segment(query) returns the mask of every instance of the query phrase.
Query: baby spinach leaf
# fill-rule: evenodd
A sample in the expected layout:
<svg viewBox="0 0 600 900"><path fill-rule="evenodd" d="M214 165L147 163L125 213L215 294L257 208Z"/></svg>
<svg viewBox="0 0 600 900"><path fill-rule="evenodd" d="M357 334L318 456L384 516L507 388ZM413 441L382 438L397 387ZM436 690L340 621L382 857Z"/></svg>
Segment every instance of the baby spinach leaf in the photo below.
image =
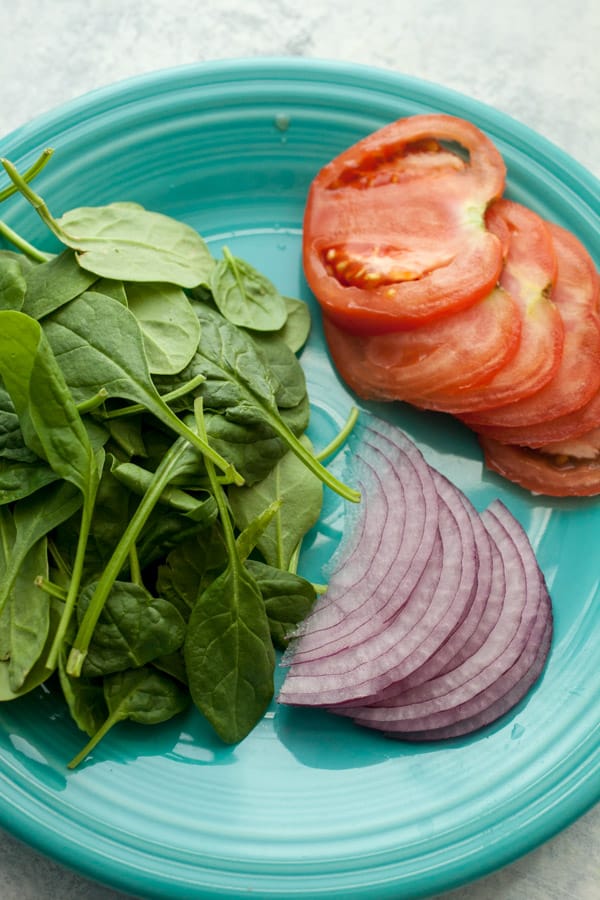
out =
<svg viewBox="0 0 600 900"><path fill-rule="evenodd" d="M194 301L194 308L201 324L201 335L198 349L192 362L177 378L186 381L200 373L207 379L197 389L208 412L220 411L226 419L240 425L257 427L264 426L285 443L321 481L346 499L358 502L360 496L358 492L342 483L324 467L288 427L279 412L276 395L280 382L269 369L249 334L233 325L207 305Z"/></svg>
<svg viewBox="0 0 600 900"><path fill-rule="evenodd" d="M94 455L88 436L51 349L38 322L21 312L0 311L0 373L15 408L26 445L49 464L60 477L73 482L86 496L97 473Z"/></svg>
<svg viewBox="0 0 600 900"><path fill-rule="evenodd" d="M218 507L228 559L226 568L199 596L191 612L184 645L184 656L190 691L194 703L225 742L232 743L242 740L256 724L271 700L274 688L273 672L275 660L273 647L261 593L255 581L243 564L239 556L226 499L211 462L207 460L207 471ZM204 430L200 399L197 403L198 426L201 434Z"/></svg>
<svg viewBox="0 0 600 900"><path fill-rule="evenodd" d="M52 672L47 665L51 647L60 622L62 604L52 599L50 606L50 625L44 647L40 655L28 674L22 686L16 691L12 690L10 686L9 675L10 661L0 661L0 702L13 700L23 696L44 683Z"/></svg>
<svg viewBox="0 0 600 900"><path fill-rule="evenodd" d="M7 309L20 310L23 305L25 294L26 284L21 265L14 259L4 257L0 257L0 309Z"/></svg>
<svg viewBox="0 0 600 900"><path fill-rule="evenodd" d="M138 723L148 725L161 723L184 711L190 700L184 687L165 675L149 667L142 667L108 676L104 681L104 694L109 713L106 720L82 750L67 765L72 770L85 759L115 724L128 719Z"/></svg>
<svg viewBox="0 0 600 900"><path fill-rule="evenodd" d="M31 462L40 459L37 455L25 445L17 414L10 395L0 379L0 457L4 459L26 462Z"/></svg>
<svg viewBox="0 0 600 900"><path fill-rule="evenodd" d="M91 736L99 730L107 717L107 710L102 683L98 680L80 677L74 678L68 675L66 671L66 653L61 649L58 661L59 682L72 719L82 731Z"/></svg>
<svg viewBox="0 0 600 900"><path fill-rule="evenodd" d="M272 520L257 540L257 546L268 563L283 569L287 569L297 546L306 532L318 521L322 504L322 484L293 453L287 453L263 480L249 487L231 488L229 492L229 500L234 519L239 528L246 528L267 507L274 501L280 502ZM309 449L311 444L305 436L302 440Z"/></svg>
<svg viewBox="0 0 600 900"><path fill-rule="evenodd" d="M0 506L0 613L12 592L18 573L31 549L55 527L74 513L82 503L81 494L70 484L61 481L47 486L16 504L12 512L7 506Z"/></svg>
<svg viewBox="0 0 600 900"><path fill-rule="evenodd" d="M274 657L262 596L253 577L239 565L230 564L199 597L191 613L186 636L184 654L191 696L198 709L202 712L220 737L227 743L239 742L250 732L266 709L273 695L273 679Z"/></svg>
<svg viewBox="0 0 600 900"><path fill-rule="evenodd" d="M58 219L53 217L43 199L33 191L9 160L3 159L2 165L19 192L28 200L55 236L65 245L75 250L78 262L85 269L99 276L126 281L162 281L190 288L207 281L214 266L214 260L204 241L193 228L167 216L146 210L138 204L126 202L116 203L101 207L84 207L70 210Z"/></svg>
<svg viewBox="0 0 600 900"><path fill-rule="evenodd" d="M104 675L134 667L139 667L159 657L176 651L183 643L186 624L174 605L159 597L154 597L143 587L129 582L115 582L96 625L82 670L83 677ZM80 621L89 605L96 585L87 585L81 594L78 605Z"/></svg>
<svg viewBox="0 0 600 900"><path fill-rule="evenodd" d="M2 260L13 260L19 264L22 273L25 275L36 263L30 260L22 253L12 250L0 249L0 264Z"/></svg>
<svg viewBox="0 0 600 900"><path fill-rule="evenodd" d="M158 658L152 661L152 665L160 671L165 673L178 681L187 687L188 683L184 660L181 652L175 652Z"/></svg>
<svg viewBox="0 0 600 900"><path fill-rule="evenodd" d="M76 486L81 492L83 500L79 538L71 582L65 603L61 624L58 629L48 662L50 668L55 668L58 651L77 598L95 497L100 475L94 450L57 362L38 322L21 312L0 311L0 372L16 410L25 443L48 463L57 475ZM0 611L3 604L0 598Z"/></svg>
<svg viewBox="0 0 600 900"><path fill-rule="evenodd" d="M142 336L137 321L130 311L117 302L104 295L86 292L44 321L44 330L63 371L65 379L77 403L84 401L104 387L110 397L122 397L140 404L173 431L183 436L203 453L211 454L215 463L233 480L242 481L229 463L202 441L194 431L185 425L160 397L148 370Z"/></svg>
<svg viewBox="0 0 600 900"><path fill-rule="evenodd" d="M285 323L279 330L268 332L253 331L252 326L247 326L248 333L255 338L260 335L280 340L295 354L300 351L308 339L311 328L311 314L307 302L294 298L283 296L287 311L287 317Z"/></svg>
<svg viewBox="0 0 600 900"><path fill-rule="evenodd" d="M277 384L258 352L254 343L244 331L235 327L216 311L204 304L193 301L193 307L201 326L200 339L196 353L189 366L172 380L157 378L157 384L167 391L201 374L206 378L196 392L202 397L205 410L222 412L232 421L245 425L252 423L262 423L268 427L269 423L267 409L276 414L277 408L275 393ZM188 397L185 408L193 407L194 397Z"/></svg>
<svg viewBox="0 0 600 900"><path fill-rule="evenodd" d="M307 395L306 382L304 372L296 356L281 338L273 334L253 334L252 337L261 357L275 380L275 399L279 410L297 407Z"/></svg>
<svg viewBox="0 0 600 900"><path fill-rule="evenodd" d="M241 560L245 562L248 557L256 547L259 540L266 529L278 512L281 504L280 500L276 499L269 505L242 530L237 537L236 541L237 551Z"/></svg>
<svg viewBox="0 0 600 900"><path fill-rule="evenodd" d="M11 592L0 616L0 659L8 662L8 678L11 691L17 692L21 689L43 650L50 626L50 598L34 583L37 576L48 576L47 540L43 537L35 543L25 556L15 576Z"/></svg>
<svg viewBox="0 0 600 900"><path fill-rule="evenodd" d="M162 506L153 510L144 527L136 544L139 558L142 569L162 559L172 550L188 539L198 534L202 535L214 522L217 516L216 505L212 496L204 502L203 508L195 510L192 516L171 511Z"/></svg>
<svg viewBox="0 0 600 900"><path fill-rule="evenodd" d="M95 587L73 643L67 665L68 674L76 676L80 674L96 624L117 578L129 556L131 549L136 543L152 511L158 502L163 491L177 473L181 460L187 461L188 446L187 439L178 438L159 464L145 493L123 532Z"/></svg>
<svg viewBox="0 0 600 900"><path fill-rule="evenodd" d="M96 496L93 517L90 527L82 573L82 583L97 579L107 564L121 536L124 523L128 520L130 513L130 496L122 487L121 483L113 476L108 463L104 465ZM53 534L55 544L64 560L73 568L79 537L79 517L73 516L57 527Z"/></svg>
<svg viewBox="0 0 600 900"><path fill-rule="evenodd" d="M26 277L26 290L23 307L24 312L36 319L40 319L56 310L85 291L97 280L97 276L82 269L78 264L73 251L67 250L45 262L29 268Z"/></svg>
<svg viewBox="0 0 600 900"><path fill-rule="evenodd" d="M59 476L44 462L32 454L32 462L14 462L10 460L0 458L0 505L11 503L33 494L41 488L53 482L58 480Z"/></svg>
<svg viewBox="0 0 600 900"><path fill-rule="evenodd" d="M263 478L288 448L288 444L273 428L270 412L278 412L280 418L295 435L301 434L309 422L309 406L304 374L294 354L279 340L271 341L265 336L264 342L254 341L248 334L226 322L217 312L202 304L195 302L194 307L201 323L202 331L197 354L191 364L177 377L186 380L203 373L207 378L197 391L203 398L206 426L211 445L234 465L249 485ZM158 383L168 390L178 383L158 378ZM193 394L181 401L188 406L193 402Z"/></svg>
<svg viewBox="0 0 600 900"><path fill-rule="evenodd" d="M182 542L169 552L164 563L159 567L157 581L157 591L175 604L186 620L199 595L227 564L227 552L220 530L213 528L208 531L194 536Z"/></svg>
<svg viewBox="0 0 600 900"><path fill-rule="evenodd" d="M145 440L142 431L142 421L141 416L134 416L125 418L105 419L104 423L114 444L125 454L128 459L135 456L143 458L147 456L147 452Z"/></svg>
<svg viewBox="0 0 600 900"><path fill-rule="evenodd" d="M300 436L305 430L308 424L310 416L310 405L308 395L306 395L295 407L282 407L280 410L280 417L286 427L296 436Z"/></svg>
<svg viewBox="0 0 600 900"><path fill-rule="evenodd" d="M132 283L127 285L127 298L129 309L138 321L142 332L149 371L154 374L175 374L185 368L194 356L200 335L200 324L187 297L181 288L167 284L138 284Z"/></svg>
<svg viewBox="0 0 600 900"><path fill-rule="evenodd" d="M57 220L59 239L76 250L78 261L82 267L101 276L125 281L164 282L190 288L207 280L214 266L214 261L205 243L193 228L164 215L128 204L114 203L104 207L91 207L70 210Z"/></svg>
<svg viewBox="0 0 600 900"><path fill-rule="evenodd" d="M100 278L93 283L94 292L102 294L115 300L124 306L128 305L127 295L124 283L118 280L106 278Z"/></svg>
<svg viewBox="0 0 600 900"><path fill-rule="evenodd" d="M279 649L286 649L288 642L288 636L292 631L309 613L316 599L316 593L312 584L300 576L263 563L257 560L247 560L246 566L256 580L264 600L273 642Z"/></svg>
<svg viewBox="0 0 600 900"><path fill-rule="evenodd" d="M211 445L230 461L241 474L245 483L249 485L262 480L287 451L287 445L282 438L276 436L265 424L239 424L219 414L206 414L206 425ZM309 406L306 398L293 410L280 409L280 416L293 433L297 435L301 434L307 426L309 418Z"/></svg>
<svg viewBox="0 0 600 900"><path fill-rule="evenodd" d="M298 299L284 296L284 300L287 308L287 318L285 324L276 334L295 353L301 350L310 335L311 325L311 316L309 307L307 303Z"/></svg>
<svg viewBox="0 0 600 900"><path fill-rule="evenodd" d="M232 255L228 248L224 246L222 259L215 265L210 282L214 302L223 316L235 325L254 329L258 331L274 331L283 327L287 317L287 309L284 299L271 281L249 263Z"/></svg>

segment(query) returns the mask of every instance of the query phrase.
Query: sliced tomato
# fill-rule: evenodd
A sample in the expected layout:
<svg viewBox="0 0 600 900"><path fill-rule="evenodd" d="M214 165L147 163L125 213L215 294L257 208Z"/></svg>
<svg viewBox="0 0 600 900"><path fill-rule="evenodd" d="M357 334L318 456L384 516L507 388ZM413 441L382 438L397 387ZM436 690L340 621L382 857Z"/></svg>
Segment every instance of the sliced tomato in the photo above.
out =
<svg viewBox="0 0 600 900"><path fill-rule="evenodd" d="M405 331L369 336L349 334L325 317L323 321L325 335L332 358L341 377L359 396L368 399L413 401L433 383L450 390L479 384L493 376L518 349L520 334L520 321L516 304L510 295L498 287L487 297L466 309L421 327Z"/></svg>
<svg viewBox="0 0 600 900"><path fill-rule="evenodd" d="M483 436L489 437L502 443L514 443L532 448L539 448L554 442L573 440L600 426L600 389L586 405L571 413L530 426L525 426L521 428L496 428L476 425L471 427Z"/></svg>
<svg viewBox="0 0 600 900"><path fill-rule="evenodd" d="M443 387L434 378L423 396L415 399L418 405L431 409L461 414L475 410L490 410L509 402L529 396L538 391L552 378L560 363L563 343L563 324L558 310L549 297L549 293L556 276L557 267L552 238L546 223L536 214L520 204L503 199L493 204L487 215L488 227L499 235L507 254L499 283L517 302L521 326L519 347L505 365L483 384L452 390ZM470 417L465 415L465 421L470 423Z"/></svg>
<svg viewBox="0 0 600 900"><path fill-rule="evenodd" d="M600 455L590 459L567 455L563 452L555 455L528 448L498 442L484 436L479 437L487 467L508 479L535 493L558 497L573 496L591 496L600 494Z"/></svg>
<svg viewBox="0 0 600 900"><path fill-rule="evenodd" d="M488 295L495 286L502 266L502 242L485 227L484 215L489 203L502 194L506 170L500 154L482 131L460 118L442 115L420 115L397 121L372 134L338 156L318 173L311 185L305 211L303 235L303 261L306 278L329 321L354 334L376 334L412 328L468 306ZM461 146L463 154L441 145L442 140Z"/></svg>
<svg viewBox="0 0 600 900"><path fill-rule="evenodd" d="M600 402L597 411L587 408L580 423L574 413L587 405L600 389L600 318L598 312L600 296L600 279L589 253L575 236L557 225L548 223L557 259L557 276L551 297L560 314L564 328L564 340L560 364L553 378L540 390L526 399L486 412L465 416L464 420L477 430L502 442L537 446L552 440L564 439L586 431L600 423ZM564 418L552 425L549 420Z"/></svg>

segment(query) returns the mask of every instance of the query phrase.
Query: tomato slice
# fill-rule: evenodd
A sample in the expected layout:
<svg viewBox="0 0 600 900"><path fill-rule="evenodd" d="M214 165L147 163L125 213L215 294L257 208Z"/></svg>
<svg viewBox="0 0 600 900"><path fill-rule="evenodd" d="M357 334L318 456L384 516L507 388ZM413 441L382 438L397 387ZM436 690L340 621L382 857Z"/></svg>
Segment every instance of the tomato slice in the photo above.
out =
<svg viewBox="0 0 600 900"><path fill-rule="evenodd" d="M524 447L501 443L482 435L479 437L487 467L508 479L535 493L559 497L572 496L591 496L600 494L600 455L593 458L579 458L562 453L555 455Z"/></svg>
<svg viewBox="0 0 600 900"><path fill-rule="evenodd" d="M563 340L563 324L558 310L548 295L556 275L556 257L550 232L545 222L536 214L520 204L503 199L490 206L487 217L488 227L499 235L507 253L499 284L517 301L521 328L519 349L493 377L482 384L452 391L442 387L433 379L424 396L416 399L419 405L427 408L459 414L476 410L488 410L535 393L552 378L560 363ZM465 415L465 421L470 424L470 417Z"/></svg>
<svg viewBox="0 0 600 900"><path fill-rule="evenodd" d="M333 361L341 377L358 395L366 399L413 401L434 383L449 390L476 385L490 379L517 351L520 335L520 322L517 305L510 295L498 287L488 296L466 309L415 329L378 335L357 336L344 331L325 316L323 320L324 332Z"/></svg>
<svg viewBox="0 0 600 900"><path fill-rule="evenodd" d="M415 116L389 124L348 149L321 170L311 184L305 211L303 235L303 263L307 280L329 321L354 334L376 334L413 328L470 305L487 296L496 285L502 265L502 242L486 228L484 218L488 204L501 195L505 180L505 166L497 149L479 129L458 117L431 114ZM442 141L459 145L468 157L441 145Z"/></svg>
<svg viewBox="0 0 600 900"><path fill-rule="evenodd" d="M600 318L598 312L600 297L600 279L589 253L574 235L557 225L548 223L557 259L557 276L551 297L559 312L564 326L564 340L560 364L553 378L540 390L526 399L487 412L465 416L464 420L478 431L505 443L536 446L555 440L562 440L586 431L600 423L600 403L596 404L599 409L587 409L579 422L574 413L588 404L600 389ZM561 417L563 421L549 423Z"/></svg>
<svg viewBox="0 0 600 900"><path fill-rule="evenodd" d="M530 426L523 426L523 428L493 428L493 426L470 426L482 436L489 437L503 443L516 444L533 448L540 448L548 444L573 440L600 426L600 389L586 405L571 413Z"/></svg>

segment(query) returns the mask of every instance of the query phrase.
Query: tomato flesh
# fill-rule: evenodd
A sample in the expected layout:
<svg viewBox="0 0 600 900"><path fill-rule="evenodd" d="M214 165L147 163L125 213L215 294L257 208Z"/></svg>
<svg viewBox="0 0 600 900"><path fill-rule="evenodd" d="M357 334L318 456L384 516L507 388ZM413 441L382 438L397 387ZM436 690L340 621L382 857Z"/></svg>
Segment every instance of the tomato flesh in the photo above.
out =
<svg viewBox="0 0 600 900"><path fill-rule="evenodd" d="M573 414L587 405L600 388L600 319L598 312L600 293L600 279L590 256L579 240L569 232L555 224L547 223L557 258L557 276L551 296L563 322L564 338L560 364L553 378L540 390L528 398L489 412L464 417L465 421L477 430L503 442L536 446L554 440L565 439L588 430L596 424L595 417L600 411L587 410L581 421Z"/></svg>
<svg viewBox="0 0 600 900"><path fill-rule="evenodd" d="M481 385L457 391L440 390L439 385L433 382L425 398L421 398L419 405L456 414L462 414L476 410L490 410L537 392L552 378L560 363L563 341L563 327L560 314L548 295L556 276L556 258L550 232L545 222L536 214L519 204L503 199L491 206L488 215L488 227L499 234L507 253L499 284L517 301L521 327L520 345L515 355L488 381ZM465 421L470 424L471 420L467 414Z"/></svg>
<svg viewBox="0 0 600 900"><path fill-rule="evenodd" d="M503 444L481 435L479 439L484 453L485 462L488 468L532 492L556 497L577 496L592 496L600 494L600 456L585 460L563 454L552 455L528 448L514 445Z"/></svg>
<svg viewBox="0 0 600 900"><path fill-rule="evenodd" d="M327 318L323 319L324 331L330 354L341 377L363 399L406 400L414 403L434 383L449 390L476 385L490 379L518 349L520 334L520 322L513 297L497 288L487 297L466 309L427 325L406 331L370 336L360 336L348 333Z"/></svg>
<svg viewBox="0 0 600 900"><path fill-rule="evenodd" d="M447 115L423 115L397 121L360 141L323 168L312 182L306 206L303 235L303 263L307 281L329 320L350 333L376 334L413 328L481 300L495 287L502 265L502 242L485 227L484 216L488 204L502 193L506 171L501 156L491 142L474 125ZM456 142L467 151L468 159L440 146L440 140Z"/></svg>

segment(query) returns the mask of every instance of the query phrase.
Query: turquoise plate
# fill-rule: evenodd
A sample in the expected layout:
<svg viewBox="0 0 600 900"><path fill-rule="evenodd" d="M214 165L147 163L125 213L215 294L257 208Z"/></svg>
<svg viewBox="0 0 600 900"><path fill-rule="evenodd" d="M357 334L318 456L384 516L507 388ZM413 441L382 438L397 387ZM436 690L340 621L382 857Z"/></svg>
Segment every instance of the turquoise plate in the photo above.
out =
<svg viewBox="0 0 600 900"><path fill-rule="evenodd" d="M64 766L84 740L56 698L42 690L0 709L0 825L63 863L121 890L156 898L278 897L293 898L414 898L451 888L510 862L565 827L600 799L600 702L599 501L553 501L531 496L483 470L476 440L457 423L396 405L377 409L411 433L431 462L458 483L480 508L499 495L526 527L548 580L556 614L556 634L547 669L532 694L503 720L471 737L420 747L395 743L320 712L273 708L240 746L222 747L195 712L156 729L124 724L112 732L85 766L69 774ZM599 246L600 186L596 180L558 149L513 120L462 95L391 72L317 61L260 59L188 67L144 76L91 94L33 122L0 142L0 152L23 168L47 145L55 147L55 158L36 182L53 211L127 198L181 218L201 230L216 251L224 242L268 273L284 292L311 300L300 267L301 222L308 183L323 163L366 133L398 117L427 110L465 116L489 133L507 160L509 194L576 232L593 251ZM314 401L311 433L317 445L327 441L343 420L353 400L338 380L328 360L317 316L314 331L302 357ZM316 581L340 534L344 508L329 494L320 524L305 547L301 570ZM36 244L46 242L44 227L22 201L3 204L3 218Z"/></svg>

